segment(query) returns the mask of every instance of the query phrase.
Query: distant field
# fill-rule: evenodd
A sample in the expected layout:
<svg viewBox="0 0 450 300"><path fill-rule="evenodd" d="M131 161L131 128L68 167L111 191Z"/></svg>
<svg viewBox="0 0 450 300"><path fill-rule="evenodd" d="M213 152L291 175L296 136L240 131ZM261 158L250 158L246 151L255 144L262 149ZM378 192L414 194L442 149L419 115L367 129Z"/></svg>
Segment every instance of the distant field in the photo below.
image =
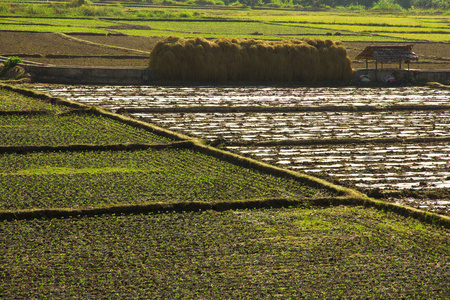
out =
<svg viewBox="0 0 450 300"><path fill-rule="evenodd" d="M385 14L379 15L372 12L364 12L365 16L361 18L361 12L314 12L263 10L229 10L225 9L215 10L202 10L190 9L189 13L196 16L185 18L176 17L187 9L185 8L165 10L173 17L133 18L126 17L120 18L55 18L23 17L19 18L4 16L0 17L1 30L17 30L71 32L104 33L120 33L143 36L161 36L174 35L187 36L228 37L233 36L245 38L255 38L254 33L259 33L258 38L272 39L289 38L302 38L306 35L323 36L337 32L345 35L331 38L349 41L421 41L450 42L450 29L447 25L450 21L450 16L439 15L434 18L426 15L416 15L404 13L400 15L392 14ZM152 7L139 10L148 12L164 11L165 8ZM137 25L141 28L132 28Z"/></svg>
<svg viewBox="0 0 450 300"><path fill-rule="evenodd" d="M323 11L306 11L283 9L247 9L231 7L159 6L155 5L123 3L121 16L48 16L42 17L37 13L31 16L4 14L0 16L0 39L7 42L0 44L0 55L25 54L25 59L33 55L32 61L61 65L84 66L125 66L137 67L148 66L149 62L147 56L157 41L166 36L218 38L233 38L273 40L314 38L344 41L354 68L366 68L365 61L357 61L353 59L368 45L377 43L414 44L414 50L419 56L419 61L412 64L411 69L450 69L450 15L442 13L410 12L391 13L387 12L337 10ZM78 40L63 39L57 36L43 38L42 33L51 33L66 34ZM98 45L80 44L80 41L88 41ZM139 58L130 59L130 55L145 55ZM118 9L118 7L107 3L100 4ZM54 54L68 56L55 58ZM126 51L122 48L138 50L139 51ZM111 45L123 49L112 49ZM107 54L110 58L100 57Z"/></svg>

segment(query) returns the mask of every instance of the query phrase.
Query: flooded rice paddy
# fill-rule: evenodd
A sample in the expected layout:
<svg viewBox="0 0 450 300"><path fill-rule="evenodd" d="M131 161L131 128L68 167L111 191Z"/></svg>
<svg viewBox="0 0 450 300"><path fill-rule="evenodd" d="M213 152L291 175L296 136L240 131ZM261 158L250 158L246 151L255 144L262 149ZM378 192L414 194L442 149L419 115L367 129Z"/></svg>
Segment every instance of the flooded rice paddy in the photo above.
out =
<svg viewBox="0 0 450 300"><path fill-rule="evenodd" d="M235 146L228 149L256 157L261 160L269 163L308 173L323 173L351 183L358 188L365 189L443 188L450 186L450 143L428 145L424 144L403 144L385 145L369 144L359 145L297 146L265 147L243 147Z"/></svg>
<svg viewBox="0 0 450 300"><path fill-rule="evenodd" d="M450 111L424 112L417 111L364 113L332 112L324 112L267 113L255 112L229 113L174 113L154 114L137 113L132 115L150 122L160 124L169 129L211 140L217 139L240 140L252 142L273 140L321 139L352 138L400 138L450 136Z"/></svg>
<svg viewBox="0 0 450 300"><path fill-rule="evenodd" d="M450 91L418 87L392 88L330 88L326 87L312 88L240 87L171 87L149 86L145 87L121 86L67 86L63 87L36 87L42 90L46 90L54 94L76 100L87 104L104 106L114 110L123 107L137 107L141 108L152 107L168 108L202 106L251 106L274 107L349 106L380 106L403 105L449 105Z"/></svg>
<svg viewBox="0 0 450 300"><path fill-rule="evenodd" d="M450 187L450 91L426 87L374 88L240 87L163 87L149 86L145 87L117 86L37 86L36 89L91 105L96 105L133 116L169 129L214 142L231 151L247 155L278 166L312 174L325 174L339 180L342 184L352 186L364 191L373 189L388 190L421 190L446 189ZM397 201L411 205L450 213L450 201L446 199L410 199L404 198ZM357 143L347 141L355 138ZM418 138L426 140L417 142Z"/></svg>

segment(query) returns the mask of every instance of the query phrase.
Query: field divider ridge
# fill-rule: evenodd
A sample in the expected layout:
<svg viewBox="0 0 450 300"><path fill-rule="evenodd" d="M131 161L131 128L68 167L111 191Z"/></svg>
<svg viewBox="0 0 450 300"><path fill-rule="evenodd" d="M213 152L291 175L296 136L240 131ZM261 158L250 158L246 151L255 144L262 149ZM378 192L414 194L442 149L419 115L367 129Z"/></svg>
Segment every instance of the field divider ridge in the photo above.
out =
<svg viewBox="0 0 450 300"><path fill-rule="evenodd" d="M327 105L322 106L273 106L269 107L255 106L203 106L181 107L173 107L169 108L161 107L150 107L144 108L126 107L120 108L115 112L120 113L128 113L132 114L139 113L222 113L245 112L329 112L373 112L396 111L423 111L446 110L450 110L450 105L401 105L379 106L359 106L347 105L343 106Z"/></svg>
<svg viewBox="0 0 450 300"><path fill-rule="evenodd" d="M129 52L149 55L150 53L149 51L145 51L141 50L128 48L124 47L116 46L105 44L97 43L71 36L71 35L63 33L55 32L53 32L53 34L58 35L63 38L68 40L73 41L84 44L89 45L95 46L101 48L108 48L126 51Z"/></svg>
<svg viewBox="0 0 450 300"><path fill-rule="evenodd" d="M423 222L446 228L450 228L450 217L436 214L413 208L370 198L340 196L338 197L304 198L300 199L276 198L244 199L240 200L218 201L207 202L201 201L179 202L127 204L91 207L73 209L71 208L37 209L0 210L0 221L22 220L64 218L78 218L104 215L123 214L123 215L149 213L157 214L161 213L184 212L194 212L210 210L218 211L222 211L244 209L266 209L296 207L328 207L344 205L347 206L360 206L374 208L379 210L388 211L406 217L417 219Z"/></svg>
<svg viewBox="0 0 450 300"><path fill-rule="evenodd" d="M138 143L116 144L98 145L100 144L77 144L54 146L41 146L37 145L25 146L0 146L0 154L5 153L18 153L22 154L36 152L66 152L89 151L126 151L135 150L158 149L181 148L192 148L193 144L191 141L181 141L177 142L161 144L146 144Z"/></svg>
<svg viewBox="0 0 450 300"><path fill-rule="evenodd" d="M224 211L234 209L271 208L277 208L301 205L310 203L315 200L308 199L266 198L250 199L219 201L212 201L208 202L204 201L174 202L159 202L132 204L128 204L110 205L72 209L72 208L27 209L9 210L0 210L0 220L34 219L35 218L56 218L79 217L99 215L122 214L159 213L195 211L209 210ZM320 203L327 203L335 201L334 199L324 199Z"/></svg>
<svg viewBox="0 0 450 300"><path fill-rule="evenodd" d="M253 142L243 141L212 141L211 145L220 144L224 146L252 146L256 147L279 146L303 146L326 145L337 145L360 144L398 144L419 143L450 142L450 135L445 137L422 137L400 138L369 138L365 139L351 138L346 138L338 139L340 138L314 139L292 140L264 141Z"/></svg>

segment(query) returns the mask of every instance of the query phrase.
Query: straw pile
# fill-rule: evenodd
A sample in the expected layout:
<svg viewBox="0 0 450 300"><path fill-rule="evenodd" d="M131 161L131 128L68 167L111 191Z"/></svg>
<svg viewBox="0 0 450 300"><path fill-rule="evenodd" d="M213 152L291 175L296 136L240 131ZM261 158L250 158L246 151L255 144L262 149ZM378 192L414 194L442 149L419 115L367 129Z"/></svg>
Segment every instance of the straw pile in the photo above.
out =
<svg viewBox="0 0 450 300"><path fill-rule="evenodd" d="M184 80L217 82L226 81L272 81L281 82L304 81L346 80L352 77L351 61L348 56L343 43L329 40L312 39L281 41L273 41L238 39L229 39L223 38L210 41L203 38L186 39L177 37L168 37L156 44L150 55L150 68L154 69L160 79L169 80Z"/></svg>

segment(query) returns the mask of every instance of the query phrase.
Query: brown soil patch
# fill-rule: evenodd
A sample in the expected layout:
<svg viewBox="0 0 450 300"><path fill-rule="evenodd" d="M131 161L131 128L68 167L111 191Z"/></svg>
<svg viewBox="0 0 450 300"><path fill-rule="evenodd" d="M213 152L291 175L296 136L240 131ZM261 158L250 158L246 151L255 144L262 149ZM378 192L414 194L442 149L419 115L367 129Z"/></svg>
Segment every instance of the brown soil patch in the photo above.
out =
<svg viewBox="0 0 450 300"><path fill-rule="evenodd" d="M117 66L144 67L148 65L148 60L147 56L151 49L147 48L145 53L146 42L151 48L154 43L151 38L144 38L138 39L131 37L125 41L126 36L96 36L97 40L91 37L82 35L76 36L67 36L62 34L54 33L14 32L0 31L0 55L17 55L26 60L43 63L59 65L82 66ZM50 57L53 55L66 55L79 56L76 58L58 58ZM134 58L130 59L130 55L142 55L141 59ZM39 57L28 57L34 55Z"/></svg>
<svg viewBox="0 0 450 300"><path fill-rule="evenodd" d="M150 53L151 50L158 41L161 40L161 37L145 37L141 36L121 35L80 35L74 34L73 37L84 40L96 43L125 48L141 50Z"/></svg>
<svg viewBox="0 0 450 300"><path fill-rule="evenodd" d="M162 37L150 37L119 35L97 35L75 34L68 36L62 34L54 33L20 32L0 31L0 55L24 54L41 56L25 58L36 62L60 65L85 66L99 66L144 67L148 65L148 60L145 56ZM419 56L419 62L414 62L409 66L413 69L450 69L450 43L433 43L414 43L414 50ZM365 61L355 61L354 58L369 44L390 44L385 42L345 42L350 57L353 61L353 68L365 68ZM45 56L54 54L80 56L92 56L90 57L64 58L53 58ZM132 59L126 57L137 54L144 56L140 59L136 58ZM397 64L385 67L398 67ZM370 63L369 68L375 65Z"/></svg>

